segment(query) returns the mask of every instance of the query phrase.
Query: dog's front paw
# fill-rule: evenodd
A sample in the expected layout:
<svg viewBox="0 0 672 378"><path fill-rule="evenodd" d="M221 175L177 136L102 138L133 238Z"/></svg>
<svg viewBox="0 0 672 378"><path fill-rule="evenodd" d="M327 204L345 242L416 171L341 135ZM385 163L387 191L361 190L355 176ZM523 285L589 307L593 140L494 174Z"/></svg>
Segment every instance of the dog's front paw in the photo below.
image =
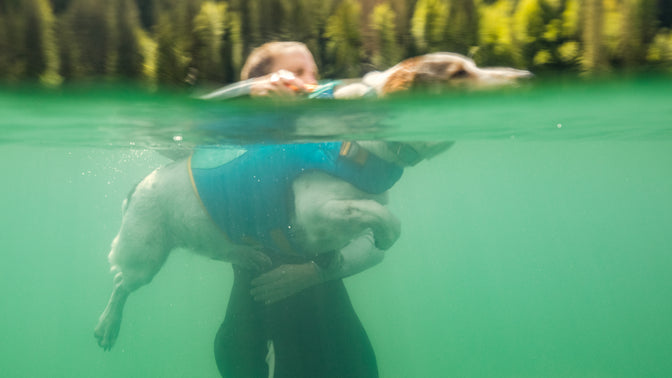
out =
<svg viewBox="0 0 672 378"><path fill-rule="evenodd" d="M392 247L394 243L398 240L401 232L401 225L399 221L395 218L385 226L378 230L374 233L375 243L376 248L382 250L386 250Z"/></svg>
<svg viewBox="0 0 672 378"><path fill-rule="evenodd" d="M101 317L98 324L95 329L94 333L94 337L97 339L98 345L106 351L110 350L116 341L120 329L121 319L116 319L105 312Z"/></svg>

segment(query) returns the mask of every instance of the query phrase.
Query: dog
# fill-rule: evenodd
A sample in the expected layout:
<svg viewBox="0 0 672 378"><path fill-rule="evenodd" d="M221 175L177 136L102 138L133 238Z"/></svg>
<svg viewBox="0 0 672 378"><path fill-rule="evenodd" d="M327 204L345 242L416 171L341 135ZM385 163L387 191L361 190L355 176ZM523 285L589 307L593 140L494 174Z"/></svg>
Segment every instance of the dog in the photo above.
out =
<svg viewBox="0 0 672 378"><path fill-rule="evenodd" d="M184 248L213 259L226 261L246 266L257 266L264 263L263 249L273 249L288 253L318 255L343 248L360 235L371 229L377 249L386 250L392 246L400 235L400 222L386 207L388 190L398 179L403 168L442 152L448 146L444 143L416 143L399 145L372 141L251 146L247 149L214 150L217 167L226 167L229 163L243 160L233 172L249 172L230 191L226 205L232 207L233 214L218 215L204 207L204 203L218 200L217 195L225 196L220 188L209 194L198 186L211 179L198 179L196 171L211 171L207 166L211 159L206 150L205 163L193 160L203 154L196 153L189 159L176 161L156 170L139 183L124 202L121 229L113 241L109 258L115 274L113 292L95 330L99 345L110 350L118 335L124 305L129 293L150 282L173 249ZM265 174L244 168L262 161L277 160L279 156L303 156L305 149L310 155L320 151L328 157L351 167L345 170L323 166L282 161L271 166L272 173ZM251 194L258 180L282 188L269 199ZM255 212L250 233L247 229L232 235L230 229L240 222L245 228L247 211ZM289 214L281 215L287 192L294 200ZM257 227L256 221L268 217L272 223L268 229ZM255 200L248 206L238 206L246 198ZM274 202L280 205L269 205L271 211L257 205ZM288 165L290 169L279 172L277 166ZM375 170L386 170L382 178ZM299 151L294 154L286 152L293 148ZM248 240L255 237L262 240Z"/></svg>
<svg viewBox="0 0 672 378"><path fill-rule="evenodd" d="M366 74L362 79L339 88L334 93L335 97L344 99L364 97L373 94L379 97L386 97L394 94L405 93L414 90L425 90L430 89L436 92L442 92L456 88L480 89L493 88L514 84L523 79L528 79L534 76L530 71L505 67L493 67L479 68L474 61L467 57L459 54L446 52L438 52L409 58L384 71L373 71Z"/></svg>
<svg viewBox="0 0 672 378"><path fill-rule="evenodd" d="M157 169L141 181L123 202L121 228L112 243L109 259L114 276L112 293L95 329L94 335L102 349L110 350L118 338L125 301L133 291L150 282L174 249L183 248L210 258L250 267L268 266L268 256L263 252L271 250L311 257L343 249L362 235L372 235L376 249L383 251L389 249L400 236L400 222L386 207L388 190L399 178L403 169L435 156L449 148L452 142L417 142L360 141L280 145L257 145L199 150L188 158L175 161ZM348 86L333 95L338 98L361 96L364 90L384 96L427 83L471 80L476 83L512 80L528 76L527 71L504 69L479 69L468 59L455 54L431 54L401 62L387 71L369 75L360 83ZM267 164L271 169L263 173L254 168ZM220 206L219 211L207 208L211 202ZM254 195L261 186L269 193ZM235 183L226 183L232 177L236 177Z"/></svg>

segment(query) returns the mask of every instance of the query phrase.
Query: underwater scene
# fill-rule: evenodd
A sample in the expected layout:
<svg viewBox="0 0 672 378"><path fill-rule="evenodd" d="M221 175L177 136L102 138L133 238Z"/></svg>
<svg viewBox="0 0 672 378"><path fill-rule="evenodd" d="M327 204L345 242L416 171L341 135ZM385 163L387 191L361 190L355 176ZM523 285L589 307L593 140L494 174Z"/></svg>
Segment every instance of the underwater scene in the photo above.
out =
<svg viewBox="0 0 672 378"><path fill-rule="evenodd" d="M407 169L389 191L389 209L401 222L401 236L385 253L382 263L343 280L349 297L374 349L380 377L669 377L672 373L672 231L672 80L667 76L639 76L608 80L537 80L504 90L395 97L381 100L220 102L199 100L183 93L148 92L138 88L103 85L64 88L4 87L0 92L0 165L2 169L0 232L4 258L0 268L0 369L5 377L219 377L212 344L226 313L234 274L230 263L207 258L183 249L173 252L151 282L137 290L127 301L119 336L110 352L98 347L93 331L110 295L114 280L107 257L122 220L122 203L139 182L159 167L189 156L195 146L352 141L396 141L454 142L448 150ZM167 200L160 205L169 210L177 205Z"/></svg>

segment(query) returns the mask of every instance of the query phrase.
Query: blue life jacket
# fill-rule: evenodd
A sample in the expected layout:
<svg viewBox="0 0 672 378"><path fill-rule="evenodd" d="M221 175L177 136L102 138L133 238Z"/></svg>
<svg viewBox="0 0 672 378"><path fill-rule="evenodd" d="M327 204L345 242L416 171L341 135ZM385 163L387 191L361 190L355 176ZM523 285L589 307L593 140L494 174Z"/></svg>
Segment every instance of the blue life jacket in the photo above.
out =
<svg viewBox="0 0 672 378"><path fill-rule="evenodd" d="M189 167L193 185L197 194L213 220L232 242L263 247L282 252L297 254L311 254L311 251L302 251L293 241L290 220L294 210L292 183L302 172L321 171L344 180L366 193L380 194L392 187L402 175L403 167L387 162L363 149L353 142L327 142L323 143L305 143L274 145L259 144L244 146L245 152L222 164L217 163L217 155L223 152L217 148L196 149L190 160Z"/></svg>

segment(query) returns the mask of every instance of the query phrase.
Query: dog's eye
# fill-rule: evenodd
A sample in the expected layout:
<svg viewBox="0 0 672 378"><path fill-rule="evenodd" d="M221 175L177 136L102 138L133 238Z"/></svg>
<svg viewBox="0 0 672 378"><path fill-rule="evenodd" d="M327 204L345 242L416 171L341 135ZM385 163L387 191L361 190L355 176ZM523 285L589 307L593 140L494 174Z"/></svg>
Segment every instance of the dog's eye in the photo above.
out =
<svg viewBox="0 0 672 378"><path fill-rule="evenodd" d="M461 69L454 73L451 77L453 79L467 78L469 77L469 73L465 70Z"/></svg>

